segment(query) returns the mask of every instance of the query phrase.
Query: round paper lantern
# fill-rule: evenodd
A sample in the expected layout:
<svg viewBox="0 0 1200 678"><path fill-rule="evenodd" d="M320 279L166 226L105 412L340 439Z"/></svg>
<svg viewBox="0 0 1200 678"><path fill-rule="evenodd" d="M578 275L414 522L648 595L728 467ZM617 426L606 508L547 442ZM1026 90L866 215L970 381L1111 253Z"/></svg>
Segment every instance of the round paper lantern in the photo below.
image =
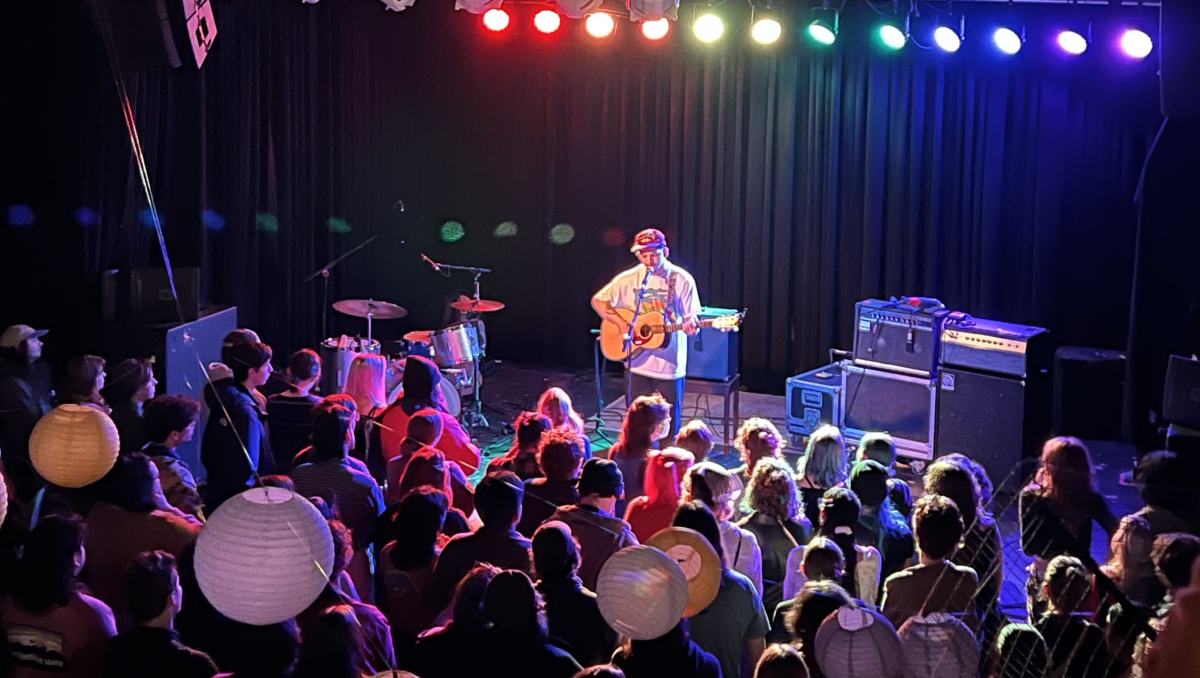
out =
<svg viewBox="0 0 1200 678"><path fill-rule="evenodd" d="M68 404L57 407L40 419L33 429L29 444L30 457L35 470L48 482L66 488L80 488L100 480L113 468L119 452L119 436L115 426L107 414L97 408L81 405Z"/></svg>
<svg viewBox="0 0 1200 678"><path fill-rule="evenodd" d="M679 623L688 604L688 584L685 575L675 560L658 549L647 546L632 546L621 550L609 558L598 575L597 596L600 612L612 629L633 640L652 640L663 636Z"/></svg>
<svg viewBox="0 0 1200 678"><path fill-rule="evenodd" d="M391 671L385 671L377 674L372 678L419 678L413 674L406 671L398 670L393 670Z"/></svg>
<svg viewBox="0 0 1200 678"><path fill-rule="evenodd" d="M218 611L234 620L254 625L269 625L290 619L309 607L325 587L334 561L334 547L328 523L306 498L284 488L253 488L233 497L220 506L208 520L198 536L195 557L196 574L201 590Z"/></svg>
<svg viewBox="0 0 1200 678"><path fill-rule="evenodd" d="M0 526L6 520L8 504L9 497L7 485L7 478L0 474Z"/></svg>
<svg viewBox="0 0 1200 678"><path fill-rule="evenodd" d="M684 617L692 617L704 610L714 601L720 589L722 570L720 558L715 550L704 536L693 530L680 527L667 527L654 534L645 544L663 551L679 565L688 582L689 596L689 604L684 613Z"/></svg>

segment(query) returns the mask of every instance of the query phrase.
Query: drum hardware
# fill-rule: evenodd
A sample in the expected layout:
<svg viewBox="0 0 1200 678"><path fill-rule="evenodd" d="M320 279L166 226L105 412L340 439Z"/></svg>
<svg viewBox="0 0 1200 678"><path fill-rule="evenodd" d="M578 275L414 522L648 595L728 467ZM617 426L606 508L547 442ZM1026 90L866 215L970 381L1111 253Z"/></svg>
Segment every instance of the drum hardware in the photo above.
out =
<svg viewBox="0 0 1200 678"><path fill-rule="evenodd" d="M441 331L441 335L448 344L446 349L459 351L458 355L474 354L469 359L473 368L472 372L475 377L475 395L473 407L463 413L464 422L469 428L486 427L490 425L483 413L482 383L478 376L480 372L480 361L483 356L479 346L479 334L469 317L466 322L458 324ZM504 306L499 302L488 302L486 305L480 295L480 278L482 274L492 272L485 268L439 264L421 253L421 258L432 267L434 271L463 271L473 274L474 292L473 297L467 302L465 312L474 315L484 312L491 312L488 307L498 310ZM435 332L431 337L434 341L435 356L442 351L437 345L439 333ZM460 301L450 304L457 310L465 310L458 307L464 303ZM451 356L446 356L442 360L448 360ZM470 340L474 337L473 346Z"/></svg>
<svg viewBox="0 0 1200 678"><path fill-rule="evenodd" d="M327 326L329 302L328 303L329 280L332 271L339 263L377 239L379 235L374 235L340 256L329 262L323 267L314 272L303 281L307 284L319 277L323 278L322 301L321 305L322 313L322 324L320 336L327 336Z"/></svg>
<svg viewBox="0 0 1200 678"><path fill-rule="evenodd" d="M321 379L321 389L323 396L342 392L353 358L360 353L381 354L381 347L378 341L341 335L341 337L324 339L321 346L321 356L324 367Z"/></svg>
<svg viewBox="0 0 1200 678"><path fill-rule="evenodd" d="M333 304L334 309L344 314L355 317L366 318L368 329L367 335L368 341L373 340L373 320L377 318L382 320L403 318L408 314L406 309L395 304L371 299L363 300L350 299L338 301Z"/></svg>

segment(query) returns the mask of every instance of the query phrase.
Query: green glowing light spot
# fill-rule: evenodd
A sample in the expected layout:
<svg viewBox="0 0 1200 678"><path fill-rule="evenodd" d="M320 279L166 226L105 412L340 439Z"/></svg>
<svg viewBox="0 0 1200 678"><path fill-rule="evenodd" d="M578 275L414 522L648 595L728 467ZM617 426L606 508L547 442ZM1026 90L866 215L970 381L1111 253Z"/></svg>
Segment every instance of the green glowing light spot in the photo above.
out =
<svg viewBox="0 0 1200 678"><path fill-rule="evenodd" d="M494 230L493 234L495 238L508 238L515 237L518 232L518 225L512 221L506 221L499 224Z"/></svg>
<svg viewBox="0 0 1200 678"><path fill-rule="evenodd" d="M446 243L452 243L461 240L465 235L465 228L460 222L454 221L447 221L439 228L439 236L442 241Z"/></svg>
<svg viewBox="0 0 1200 678"><path fill-rule="evenodd" d="M277 217L269 213L258 213L255 219L257 229L261 232L268 233L277 233L279 229L279 222Z"/></svg>
<svg viewBox="0 0 1200 678"><path fill-rule="evenodd" d="M575 238L575 230L571 225L564 223L560 223L551 228L549 235L550 242L556 245L565 245Z"/></svg>
<svg viewBox="0 0 1200 678"><path fill-rule="evenodd" d="M327 220L326 224L328 229L332 233L343 234L351 232L351 225L345 220L340 218L332 217Z"/></svg>

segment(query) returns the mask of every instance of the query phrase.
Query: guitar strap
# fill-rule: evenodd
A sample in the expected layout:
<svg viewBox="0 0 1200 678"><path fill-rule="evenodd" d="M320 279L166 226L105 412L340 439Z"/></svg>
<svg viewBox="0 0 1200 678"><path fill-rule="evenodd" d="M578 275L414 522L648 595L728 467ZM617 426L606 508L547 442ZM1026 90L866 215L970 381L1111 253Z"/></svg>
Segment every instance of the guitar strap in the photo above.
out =
<svg viewBox="0 0 1200 678"><path fill-rule="evenodd" d="M667 320L670 324L678 321L675 311L675 295L677 276L677 272L673 270L669 273L667 282L668 292L666 304Z"/></svg>

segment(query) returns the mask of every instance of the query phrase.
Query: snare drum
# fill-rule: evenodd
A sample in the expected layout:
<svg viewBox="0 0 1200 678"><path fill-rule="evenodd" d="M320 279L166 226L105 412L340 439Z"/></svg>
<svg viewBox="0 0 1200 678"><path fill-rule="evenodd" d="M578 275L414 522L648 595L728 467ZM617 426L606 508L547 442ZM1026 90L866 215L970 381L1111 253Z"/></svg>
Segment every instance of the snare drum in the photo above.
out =
<svg viewBox="0 0 1200 678"><path fill-rule="evenodd" d="M354 357L360 353L380 354L381 347L378 341L343 336L339 338L330 338L322 342L321 349L322 366L321 389L322 395L329 395L343 392L346 379Z"/></svg>
<svg viewBox="0 0 1200 678"><path fill-rule="evenodd" d="M472 362L482 356L476 327L468 323L458 323L447 328L433 332L431 338L436 361L439 366L446 367Z"/></svg>

